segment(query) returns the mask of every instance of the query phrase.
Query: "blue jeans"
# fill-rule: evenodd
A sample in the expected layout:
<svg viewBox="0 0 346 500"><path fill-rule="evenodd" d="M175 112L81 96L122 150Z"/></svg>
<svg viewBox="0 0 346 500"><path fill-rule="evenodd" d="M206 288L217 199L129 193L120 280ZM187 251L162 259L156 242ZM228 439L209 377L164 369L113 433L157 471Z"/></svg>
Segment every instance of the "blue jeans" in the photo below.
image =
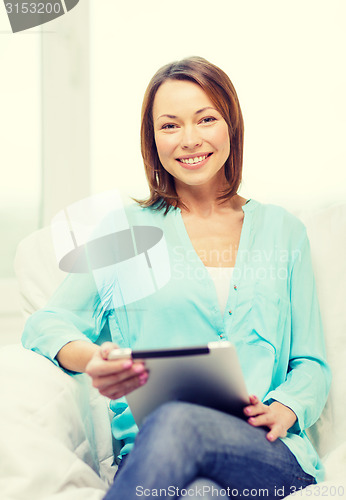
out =
<svg viewBox="0 0 346 500"><path fill-rule="evenodd" d="M188 485L187 490L189 490L188 500L196 500L201 497L205 500L212 500L217 491L221 492L221 488L214 482L210 480L203 478L199 478ZM121 471L129 455L125 455L120 462L118 467L117 474ZM144 491L142 496L145 496ZM169 498L172 498L171 494ZM183 498L182 496L178 498Z"/></svg>
<svg viewBox="0 0 346 500"><path fill-rule="evenodd" d="M161 406L147 418L137 436L134 447L103 500L132 500L140 498L178 498L182 496L191 500L195 481L201 478L213 481L206 483L210 489L215 483L214 497L226 496L233 497L238 496L261 497L277 499L288 495L296 489L315 483L315 479L304 472L286 445L279 439L270 443L266 438L267 429L253 427L244 420L209 408L182 402L171 402ZM211 489L203 491L195 491L195 497L200 498L203 492L211 496Z"/></svg>

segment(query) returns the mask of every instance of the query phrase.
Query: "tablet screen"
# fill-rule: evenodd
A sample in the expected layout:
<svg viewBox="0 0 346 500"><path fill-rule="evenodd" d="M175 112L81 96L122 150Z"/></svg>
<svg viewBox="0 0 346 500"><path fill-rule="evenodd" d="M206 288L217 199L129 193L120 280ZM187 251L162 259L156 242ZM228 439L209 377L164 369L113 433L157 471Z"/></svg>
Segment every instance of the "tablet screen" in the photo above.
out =
<svg viewBox="0 0 346 500"><path fill-rule="evenodd" d="M149 372L149 377L147 383L130 393L126 397L137 425L140 427L145 417L163 403L171 401L183 401L206 406L243 417L242 409L249 403L248 394L234 345L226 341L212 342L203 346L193 346L177 348L132 351L132 359L143 359Z"/></svg>

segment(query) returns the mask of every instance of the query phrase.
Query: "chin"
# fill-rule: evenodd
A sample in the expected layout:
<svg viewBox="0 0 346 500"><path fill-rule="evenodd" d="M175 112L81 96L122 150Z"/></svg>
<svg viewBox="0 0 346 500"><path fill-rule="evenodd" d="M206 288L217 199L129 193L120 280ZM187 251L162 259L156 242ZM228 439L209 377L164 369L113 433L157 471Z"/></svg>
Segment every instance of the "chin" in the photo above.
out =
<svg viewBox="0 0 346 500"><path fill-rule="evenodd" d="M180 180L183 182L183 183L192 187L193 186L203 186L208 184L213 180L212 176L211 178L193 179Z"/></svg>

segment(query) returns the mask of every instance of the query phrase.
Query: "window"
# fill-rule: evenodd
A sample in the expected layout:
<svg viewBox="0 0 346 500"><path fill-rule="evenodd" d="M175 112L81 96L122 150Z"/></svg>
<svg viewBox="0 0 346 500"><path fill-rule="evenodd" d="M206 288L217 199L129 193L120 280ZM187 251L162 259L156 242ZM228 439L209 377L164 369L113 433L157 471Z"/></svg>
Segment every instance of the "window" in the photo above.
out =
<svg viewBox="0 0 346 500"><path fill-rule="evenodd" d="M19 301L13 267L13 259L17 245L21 239L39 227L41 204L41 113L40 82L41 61L40 38L39 34L25 34L14 36L10 30L8 18L4 14L0 18L0 50L2 65L2 72L0 86L0 107L1 111L0 130L1 144L0 163L1 167L0 200L1 253L0 266L0 300L1 342L4 343L12 338L14 332L19 333L22 322L18 311Z"/></svg>
<svg viewBox="0 0 346 500"><path fill-rule="evenodd" d="M0 48L2 67L0 102L1 116L0 125L1 147L0 220L2 247L0 263L0 278L9 278L14 276L13 265L13 258L16 246L23 237L38 228L40 216L41 197L41 123L40 72L41 68L40 53L40 34L15 35L3 33L9 28L8 19L4 16L0 16L1 43Z"/></svg>
<svg viewBox="0 0 346 500"><path fill-rule="evenodd" d="M1 144L0 221L2 246L0 264L0 343L17 342L21 334L23 321L21 317L19 298L13 267L15 251L19 241L40 227L48 225L52 217L64 206L89 195L89 43L89 14L88 2L80 2L80 6L59 19L36 28L15 34L11 30L5 10L0 11L0 50L2 65L0 92L1 119L0 124Z"/></svg>

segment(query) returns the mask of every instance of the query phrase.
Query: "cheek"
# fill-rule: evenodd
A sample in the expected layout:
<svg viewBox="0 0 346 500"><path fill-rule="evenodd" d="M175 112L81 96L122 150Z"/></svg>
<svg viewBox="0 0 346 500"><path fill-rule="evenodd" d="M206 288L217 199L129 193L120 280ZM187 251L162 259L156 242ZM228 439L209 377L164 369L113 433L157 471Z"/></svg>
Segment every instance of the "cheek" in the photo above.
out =
<svg viewBox="0 0 346 500"><path fill-rule="evenodd" d="M214 133L213 141L218 150L223 151L228 154L229 154L230 150L230 141L229 136L228 129L227 125L221 127L217 130L215 130L215 135Z"/></svg>
<svg viewBox="0 0 346 500"><path fill-rule="evenodd" d="M204 140L208 143L220 153L225 162L228 157L230 153L230 141L229 136L228 127L226 123L221 123L215 127L211 127L205 131Z"/></svg>
<svg viewBox="0 0 346 500"><path fill-rule="evenodd" d="M158 135L156 136L155 137L155 141L157 149L158 154L161 161L165 158L166 158L172 155L176 147L176 138L175 140L172 134L172 136L166 135L168 136L162 136Z"/></svg>

